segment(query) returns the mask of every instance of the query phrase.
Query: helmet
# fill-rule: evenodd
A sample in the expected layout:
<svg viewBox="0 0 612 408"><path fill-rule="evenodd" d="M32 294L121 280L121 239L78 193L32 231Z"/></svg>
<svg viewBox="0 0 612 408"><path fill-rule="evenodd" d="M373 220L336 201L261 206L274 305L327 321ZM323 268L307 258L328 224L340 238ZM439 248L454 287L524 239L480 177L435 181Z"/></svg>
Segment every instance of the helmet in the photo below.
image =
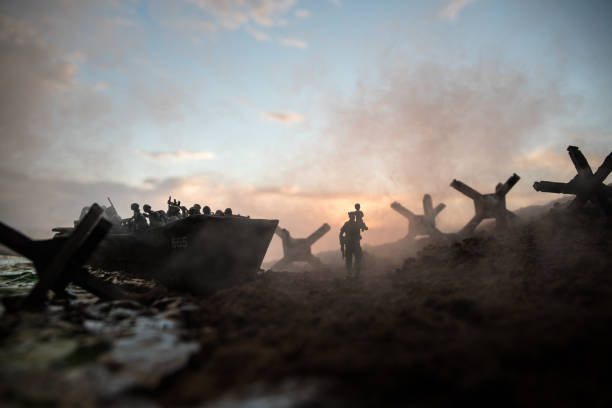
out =
<svg viewBox="0 0 612 408"><path fill-rule="evenodd" d="M211 214L211 210L209 206L204 206L203 211L202 209L204 215L209 215Z"/></svg>
<svg viewBox="0 0 612 408"><path fill-rule="evenodd" d="M356 210L360 210L360 204L358 203L357 202L354 206Z"/></svg>
<svg viewBox="0 0 612 408"><path fill-rule="evenodd" d="M196 204L193 205L193 207L198 209L198 210L202 207L200 205L196 203Z"/></svg>
<svg viewBox="0 0 612 408"><path fill-rule="evenodd" d="M137 203L132 203L130 208L131 208L132 211L135 211L139 210L139 204Z"/></svg>
<svg viewBox="0 0 612 408"><path fill-rule="evenodd" d="M143 211L146 212L150 212L151 210L151 206L147 204L143 205Z"/></svg>
<svg viewBox="0 0 612 408"><path fill-rule="evenodd" d="M232 209L228 207L228 208L225 209L224 215L232 215Z"/></svg>

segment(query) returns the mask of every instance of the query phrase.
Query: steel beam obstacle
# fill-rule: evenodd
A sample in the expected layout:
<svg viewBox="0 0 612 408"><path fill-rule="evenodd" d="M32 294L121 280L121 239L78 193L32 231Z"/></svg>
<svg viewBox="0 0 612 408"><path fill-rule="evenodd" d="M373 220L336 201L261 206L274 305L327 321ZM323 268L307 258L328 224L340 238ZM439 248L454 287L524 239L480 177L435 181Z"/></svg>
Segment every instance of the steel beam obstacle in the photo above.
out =
<svg viewBox="0 0 612 408"><path fill-rule="evenodd" d="M401 205L400 203L396 201L391 204L391 208L409 220L409 225L408 234L405 238L414 239L418 236L426 235L433 239L437 239L443 237L444 234L436 228L435 221L436 216L447 206L442 203L433 208L431 196L429 194L425 194L423 198L423 208L424 214L420 215L415 214Z"/></svg>
<svg viewBox="0 0 612 408"><path fill-rule="evenodd" d="M588 162L577 146L568 146L567 150L572 161L577 171L577 175L566 183L559 182L541 181L535 182L533 186L536 191L563 194L568 194L575 195L574 200L570 203L569 208L576 209L583 207L589 200L593 205L597 206L608 215L612 215L612 205L610 201L612 198L612 186L605 185L603 182L612 171L612 151L604 160L604 161L594 174Z"/></svg>
<svg viewBox="0 0 612 408"><path fill-rule="evenodd" d="M83 266L112 227L111 223L102 217L103 209L94 203L87 214L78 225L72 234L65 238L60 238L35 241L6 225L0 222L0 242L16 252L33 261L38 277L38 281L28 295L18 307L33 310L43 309L46 302L48 293L51 289L58 297L69 296L66 290L67 285L72 282L104 300L111 300L124 298L128 295L122 290L114 285L103 281L90 274Z"/></svg>
<svg viewBox="0 0 612 408"><path fill-rule="evenodd" d="M330 226L326 223L306 238L293 238L288 230L280 227L276 228L275 233L281 238L283 247L283 258L272 266L270 269L275 270L282 270L288 267L295 262L305 262L316 268L320 268L325 266L320 260L311 253L311 246L330 230Z"/></svg>
<svg viewBox="0 0 612 408"><path fill-rule="evenodd" d="M504 183L498 183L495 188L495 192L491 194L481 194L461 181L454 179L450 185L457 190L473 200L475 208L475 216L459 231L459 235L467 235L473 232L482 220L489 218L495 218L496 222L496 229L502 229L507 228L508 220L516 215L507 209L505 197L512 187L519 181L520 177L515 173Z"/></svg>

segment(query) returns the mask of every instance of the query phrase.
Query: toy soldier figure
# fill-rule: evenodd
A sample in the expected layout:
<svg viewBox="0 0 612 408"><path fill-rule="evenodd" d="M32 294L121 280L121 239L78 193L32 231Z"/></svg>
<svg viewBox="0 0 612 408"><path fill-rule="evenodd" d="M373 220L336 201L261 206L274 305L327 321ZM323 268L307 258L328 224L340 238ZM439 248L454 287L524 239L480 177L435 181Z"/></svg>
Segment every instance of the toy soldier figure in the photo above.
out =
<svg viewBox="0 0 612 408"><path fill-rule="evenodd" d="M341 228L339 237L342 255L345 260L346 269L349 276L352 274L353 259L354 256L355 264L355 275L359 277L361 266L362 250L360 244L361 237L360 232L360 225L355 221L355 212L348 212L349 219Z"/></svg>
<svg viewBox="0 0 612 408"><path fill-rule="evenodd" d="M163 225L163 223L160 215L159 212L151 210L151 206L147 204L146 203L143 207L144 216L149 219L149 226L152 227L158 227Z"/></svg>
<svg viewBox="0 0 612 408"><path fill-rule="evenodd" d="M188 212L190 217L191 216L200 215L201 213L201 207L200 205L196 203L190 208Z"/></svg>
<svg viewBox="0 0 612 408"><path fill-rule="evenodd" d="M167 213L167 217L168 221L166 222L171 222L178 221L180 218L180 208L177 206L170 206Z"/></svg>
<svg viewBox="0 0 612 408"><path fill-rule="evenodd" d="M354 210L356 224L357 223L359 226L361 231L365 231L369 229L368 228L365 224L363 220L364 214L360 209L360 204L356 203L354 207L355 207L355 212Z"/></svg>
<svg viewBox="0 0 612 408"><path fill-rule="evenodd" d="M146 219L141 213L139 208L139 204L135 203L131 203L131 210L133 211L133 215L130 221L130 226L132 230L142 230L148 227Z"/></svg>
<svg viewBox="0 0 612 408"><path fill-rule="evenodd" d="M170 195L167 202L168 206L168 210L167 213L169 217L170 215L171 214L177 216L177 218L180 217L181 206L181 202L176 200L176 198L172 200Z"/></svg>
<svg viewBox="0 0 612 408"><path fill-rule="evenodd" d="M165 211L161 210L156 211L156 212L158 215L161 225L165 225L168 221L168 217Z"/></svg>

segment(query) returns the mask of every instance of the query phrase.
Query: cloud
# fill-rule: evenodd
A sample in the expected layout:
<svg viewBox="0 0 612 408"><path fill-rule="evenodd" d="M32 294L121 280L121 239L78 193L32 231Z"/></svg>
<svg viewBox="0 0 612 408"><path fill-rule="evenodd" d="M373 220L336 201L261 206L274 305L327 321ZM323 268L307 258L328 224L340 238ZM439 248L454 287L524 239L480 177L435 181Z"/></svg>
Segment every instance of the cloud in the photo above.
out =
<svg viewBox="0 0 612 408"><path fill-rule="evenodd" d="M254 22L258 25L268 27L278 25L283 25L284 21L282 17L294 7L298 0L191 0L192 3L202 10L213 16L221 26L227 29L235 30L250 22Z"/></svg>
<svg viewBox="0 0 612 408"><path fill-rule="evenodd" d="M166 79L150 66L143 67L133 65L117 67L126 78L137 73L139 81L128 81L134 85L120 89L122 97L117 97L116 90L106 92L110 84L100 80L92 82L79 78L79 70L99 65L91 59L91 55L113 47L97 47L103 43L86 34L82 35L88 55L71 47L72 40L63 41L58 33L70 29L75 37L76 28L70 26L73 17L84 11L66 6L66 16L57 17L51 9L48 22L41 23L38 16L26 14L23 19L0 15L0 64L2 68L0 78L0 135L3 147L0 151L0 167L9 168L28 174L52 172L56 174L70 173L79 178L96 178L115 173L122 166L130 167L120 158L123 154L117 145L130 145L132 134L130 126L142 119L164 126L173 122L181 121L193 106L191 89L185 90L172 79ZM39 13L37 8L27 13Z"/></svg>
<svg viewBox="0 0 612 408"><path fill-rule="evenodd" d="M249 191L256 196L278 196L286 198L320 199L320 200L348 198L357 196L361 193L357 191L340 191L330 188L324 188L320 190L304 190L295 186L260 186L256 187L252 187Z"/></svg>
<svg viewBox="0 0 612 408"><path fill-rule="evenodd" d="M160 125L165 125L170 123L183 121L185 117L184 111L192 104L192 97L191 93L183 89L174 81L162 77L158 77L145 83L136 83L129 89L129 97L138 102L144 110L145 114L156 123ZM132 109L136 112L136 107Z"/></svg>
<svg viewBox="0 0 612 408"><path fill-rule="evenodd" d="M284 26L284 20L282 19L276 21L277 17L286 13L297 3L297 0L261 0L259 1L253 1L251 16L258 24L265 26L271 26L279 24Z"/></svg>
<svg viewBox="0 0 612 408"><path fill-rule="evenodd" d="M295 197L303 192L324 193L326 186L340 192L358 192L363 205L371 206L375 203L381 221L392 223L382 227L392 238L398 230L387 214L389 203L397 199L408 208L420 210L423 193L430 193L436 202L445 202L449 208L440 217L441 228L447 231L457 230L473 215L473 204L449 186L453 178L460 179L482 193L492 192L496 183L505 181L514 171L522 177L508 197L508 207L513 209L531 202L544 202L552 199L532 190L532 182L542 178L542 172L533 166L538 160L537 156L524 157L527 145L531 149L551 145L547 135L568 112L576 108L576 100L563 91L561 79L550 77L546 80L536 78L501 61L481 60L471 65L459 67L433 62L416 63L385 61L376 75L360 79L353 94L339 103L337 98L329 98L334 102L320 108L328 115L318 137L310 138L296 149L300 154L284 159L282 154L275 160L283 172L271 171L265 178L271 185L292 186L293 190L277 192L278 196ZM555 166L563 162L551 161L549 166ZM562 141L561 154L566 152ZM350 203L346 194L343 203Z"/></svg>
<svg viewBox="0 0 612 408"><path fill-rule="evenodd" d="M294 11L294 15L299 18L305 19L310 17L311 16L311 12L309 10L303 9L298 9Z"/></svg>
<svg viewBox="0 0 612 408"><path fill-rule="evenodd" d="M196 151L176 150L178 151L157 152L153 152L137 151L136 153L141 156L151 159L158 160L171 160L175 161L194 160L210 160L215 158L216 156L213 152L203 151Z"/></svg>
<svg viewBox="0 0 612 408"><path fill-rule="evenodd" d="M459 14L462 10L470 4L477 0L449 0L438 12L438 17L443 20L454 20Z"/></svg>
<svg viewBox="0 0 612 408"><path fill-rule="evenodd" d="M96 82L92 87L93 90L100 92L105 91L109 88L108 83L104 82Z"/></svg>
<svg viewBox="0 0 612 408"><path fill-rule="evenodd" d="M302 49L306 48L308 44L304 41L299 39L293 38L281 38L280 40L279 38L279 43L284 46L291 47L299 48Z"/></svg>
<svg viewBox="0 0 612 408"><path fill-rule="evenodd" d="M303 115L297 113L291 112L267 112L263 114L264 118L268 120L277 122L282 123L288 125L297 123L301 122L305 119Z"/></svg>
<svg viewBox="0 0 612 408"><path fill-rule="evenodd" d="M566 147L572 142L568 142L564 145L551 147L547 146L542 146L534 148L523 154L516 155L514 162L519 171L536 176L538 180L561 181L567 181L576 175L576 170L568 154ZM588 143L581 149L594 172L603 162L606 155L603 150L594 150L596 144L592 143Z"/></svg>
<svg viewBox="0 0 612 408"><path fill-rule="evenodd" d="M245 26L245 31L248 33L258 41L268 41L269 39L269 35L261 31L255 29L250 26L246 25L248 26Z"/></svg>
<svg viewBox="0 0 612 408"><path fill-rule="evenodd" d="M211 21L204 21L200 19L193 18L189 18L181 17L182 18L170 19L165 19L160 22L164 27L173 29L181 31L189 31L195 33L204 34L215 33L218 29L217 25Z"/></svg>
<svg viewBox="0 0 612 408"><path fill-rule="evenodd" d="M519 169L562 169L566 167L573 167L565 150L560 150L556 151L549 148L542 147L538 147L516 158L516 163Z"/></svg>
<svg viewBox="0 0 612 408"><path fill-rule="evenodd" d="M47 147L51 141L48 133L53 130L60 110L65 110L70 95L76 92L84 97L84 105L91 106L92 93L85 92L81 94L75 83L75 76L77 72L77 66L65 60L65 54L45 43L40 32L26 21L0 16L0 62L2 69L0 81L0 134L3 144L0 156L4 165L11 166L16 165L20 167L37 156L36 152Z"/></svg>
<svg viewBox="0 0 612 408"><path fill-rule="evenodd" d="M329 0L337 7L341 7L342 5L342 1L340 0Z"/></svg>
<svg viewBox="0 0 612 408"><path fill-rule="evenodd" d="M335 171L338 175L349 174L360 168L368 168L370 174L381 176L359 179L359 185L371 181L379 188L385 185L389 188L410 186L418 191L445 188L453 178L470 178L476 182L482 182L494 176L486 185L508 177L512 172L513 158L519 154L527 141L534 142L545 127L561 117L571 106L571 98L564 97L556 80L543 81L535 79L520 71L496 61L481 61L472 66L460 68L434 63L411 66L401 63L383 68L380 83L363 83L353 100L332 115L325 137L331 143L330 152L335 157L329 162L341 164ZM354 157L355 161L343 161L340 157ZM324 169L328 181L331 173Z"/></svg>

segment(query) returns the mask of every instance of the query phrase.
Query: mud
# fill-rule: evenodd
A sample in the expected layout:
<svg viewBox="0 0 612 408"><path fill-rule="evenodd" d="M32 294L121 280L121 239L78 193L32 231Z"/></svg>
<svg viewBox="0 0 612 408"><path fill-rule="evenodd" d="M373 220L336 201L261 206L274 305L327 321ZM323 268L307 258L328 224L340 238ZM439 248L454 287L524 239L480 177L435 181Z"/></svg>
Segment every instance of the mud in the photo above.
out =
<svg viewBox="0 0 612 408"><path fill-rule="evenodd" d="M612 400L605 378L612 355L609 344L612 339L612 220L586 213L575 219L557 210L539 219L517 227L499 236L486 231L472 238L426 247L395 270L373 261L359 279L346 279L341 268L298 273L264 272L252 283L221 291L207 298L158 291L156 296L140 302L101 303L81 292L76 300L52 303L44 314L3 315L0 321L2 340L0 398L17 404L38 402L97 406L108 405L245 407L250 406L443 406L462 403L502 406L609 406ZM97 272L121 285L155 289L155 282L130 281L115 273Z"/></svg>

